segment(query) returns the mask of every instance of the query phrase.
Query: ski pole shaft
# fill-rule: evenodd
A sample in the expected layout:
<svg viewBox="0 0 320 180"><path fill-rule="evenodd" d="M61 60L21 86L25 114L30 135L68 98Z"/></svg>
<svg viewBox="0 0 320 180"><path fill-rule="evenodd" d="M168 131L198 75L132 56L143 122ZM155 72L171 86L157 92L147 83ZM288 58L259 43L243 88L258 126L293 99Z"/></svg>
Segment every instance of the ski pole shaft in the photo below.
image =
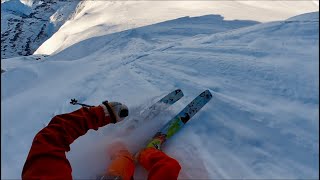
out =
<svg viewBox="0 0 320 180"><path fill-rule="evenodd" d="M94 107L94 106L80 103L75 103L84 107Z"/></svg>
<svg viewBox="0 0 320 180"><path fill-rule="evenodd" d="M93 106L81 103L78 103L78 100L74 99L71 99L71 100L70 104L75 105L80 105L84 107L95 107Z"/></svg>

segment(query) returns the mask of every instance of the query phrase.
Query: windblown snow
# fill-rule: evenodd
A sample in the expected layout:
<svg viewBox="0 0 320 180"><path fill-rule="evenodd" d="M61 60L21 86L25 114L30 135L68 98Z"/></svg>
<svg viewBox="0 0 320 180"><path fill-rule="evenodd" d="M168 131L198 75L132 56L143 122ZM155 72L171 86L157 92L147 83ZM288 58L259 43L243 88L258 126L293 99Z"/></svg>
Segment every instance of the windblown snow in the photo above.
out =
<svg viewBox="0 0 320 180"><path fill-rule="evenodd" d="M36 55L2 60L1 68L5 70L1 75L1 117L2 127L1 144L3 148L1 152L1 179L20 178L22 169L34 136L41 129L56 115L73 111L79 108L69 104L70 98L75 98L84 103L97 105L106 100L124 102L130 109L129 118L118 124L105 126L97 131L90 131L72 144L67 156L73 168L73 178L78 179L94 178L99 174L103 173L109 162L106 150L114 141L123 141L133 153L137 152L156 131L202 91L209 89L213 95L213 99L197 114L189 121L181 131L165 143L163 151L180 161L182 168L179 179L317 179L319 171L319 19L318 11L290 18L286 20L262 23L256 21L224 19L221 15L209 15L194 17L184 17L112 33L105 33L109 27L98 24L93 28L71 35L72 40L76 35L79 40L62 47L51 56ZM154 119L149 119L144 123L137 122L139 112L158 100L163 96L177 88L181 88L186 96ZM138 165L134 178L146 178L147 172ZM124 131L125 128L134 124L137 128L131 132ZM89 36L93 32L102 31L99 35Z"/></svg>

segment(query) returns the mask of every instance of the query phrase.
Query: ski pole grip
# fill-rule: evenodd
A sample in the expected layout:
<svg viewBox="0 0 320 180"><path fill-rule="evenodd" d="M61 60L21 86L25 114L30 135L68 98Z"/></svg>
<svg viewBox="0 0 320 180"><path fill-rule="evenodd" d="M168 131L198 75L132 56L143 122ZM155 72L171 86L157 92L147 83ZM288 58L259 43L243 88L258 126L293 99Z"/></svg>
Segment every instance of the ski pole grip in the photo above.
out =
<svg viewBox="0 0 320 180"><path fill-rule="evenodd" d="M120 115L120 119L121 118L127 117L129 113L128 109L121 109L120 113L119 117Z"/></svg>

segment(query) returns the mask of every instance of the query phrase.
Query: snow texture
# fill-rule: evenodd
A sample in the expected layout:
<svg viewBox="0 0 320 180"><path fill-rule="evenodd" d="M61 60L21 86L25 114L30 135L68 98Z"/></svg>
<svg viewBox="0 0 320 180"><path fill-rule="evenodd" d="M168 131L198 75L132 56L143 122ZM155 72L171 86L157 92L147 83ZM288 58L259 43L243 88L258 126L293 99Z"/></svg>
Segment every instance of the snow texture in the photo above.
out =
<svg viewBox="0 0 320 180"><path fill-rule="evenodd" d="M67 156L73 168L73 178L78 179L94 178L103 172L109 163L107 150L112 142L123 141L133 153L144 146L146 141L164 124L203 90L208 89L212 92L213 98L202 110L189 121L181 131L165 143L163 150L169 155L178 160L183 168L178 179L317 179L319 171L319 80L319 19L316 12L299 16L283 21L264 23L240 20L235 21L223 19L220 15L211 15L196 17L187 17L118 32L96 36L83 32L77 34L80 40L50 56L36 55L2 60L1 68L6 71L1 74L1 115L2 129L1 144L3 148L1 152L1 179L19 178L34 136L40 130L56 115L73 111L79 108L69 104L70 98L76 98L85 103L98 105L104 100L124 102L130 109L130 115L126 120L118 124L105 126L97 131L90 131L72 144ZM149 119L140 124L140 112L169 92L180 87L186 96L154 119ZM145 179L148 173L138 165L135 175L137 179ZM102 31L108 27L97 25L87 31ZM133 124L138 127L129 133L124 130Z"/></svg>

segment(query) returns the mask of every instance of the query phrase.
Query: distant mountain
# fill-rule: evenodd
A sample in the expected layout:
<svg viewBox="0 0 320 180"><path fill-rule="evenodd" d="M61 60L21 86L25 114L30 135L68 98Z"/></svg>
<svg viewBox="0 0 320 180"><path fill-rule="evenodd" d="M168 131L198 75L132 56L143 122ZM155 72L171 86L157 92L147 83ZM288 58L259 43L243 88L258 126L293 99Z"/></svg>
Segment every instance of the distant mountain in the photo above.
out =
<svg viewBox="0 0 320 180"><path fill-rule="evenodd" d="M82 10L74 16L75 17L62 27L49 39L38 48L35 54L55 54L72 45L92 37L96 37L122 31L166 21L188 16L193 17L208 15L221 15L224 20L249 20L262 22L266 22L283 20L296 15L319 10L319 6L311 1L263 1L263 3L259 1L82 1L83 3L77 8ZM213 21L210 19L204 23L208 24L208 29L210 29ZM180 24L175 27L176 31L180 28Z"/></svg>
<svg viewBox="0 0 320 180"><path fill-rule="evenodd" d="M25 4L18 0L12 0L8 1L1 1L1 56L3 59L17 56L22 56L31 55L39 46L56 32L66 20L70 18L75 11L79 1L60 0L60 1L51 0L41 1L37 0L33 1L25 2Z"/></svg>

